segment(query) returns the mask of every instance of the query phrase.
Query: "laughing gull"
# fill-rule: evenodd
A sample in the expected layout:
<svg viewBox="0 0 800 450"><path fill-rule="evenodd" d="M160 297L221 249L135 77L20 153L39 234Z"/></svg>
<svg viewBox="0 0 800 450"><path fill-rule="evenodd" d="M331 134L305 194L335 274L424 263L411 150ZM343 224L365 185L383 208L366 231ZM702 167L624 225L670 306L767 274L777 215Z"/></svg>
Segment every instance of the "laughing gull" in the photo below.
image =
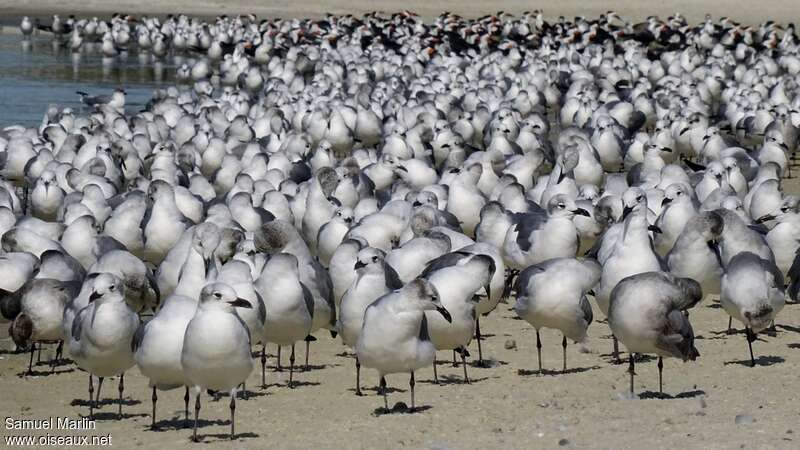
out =
<svg viewBox="0 0 800 450"><path fill-rule="evenodd" d="M559 329L562 333L563 365L562 369L565 373L567 369L566 357L567 337L578 343L584 342L587 336L587 330L593 319L592 309L586 295L600 281L601 269L599 264L591 259L555 258L527 268L520 273L516 283L517 300L514 309L519 316L536 328L538 364L540 373L542 371L541 356L542 346L538 330L543 327Z"/></svg>
<svg viewBox="0 0 800 450"><path fill-rule="evenodd" d="M661 231L654 236L654 246L660 255L665 255L670 251L689 220L696 215L698 206L693 196L693 192L690 186L680 183L676 183L668 186L664 192L664 198L662 201L662 209L655 224Z"/></svg>
<svg viewBox="0 0 800 450"><path fill-rule="evenodd" d="M722 278L720 300L722 306L729 315L744 324L751 358L751 367L755 365L752 348L752 342L756 339L756 335L770 324L785 305L784 292L784 282L782 274L772 261L763 258L753 253L745 251L734 256L725 267L725 272Z"/></svg>
<svg viewBox="0 0 800 450"><path fill-rule="evenodd" d="M194 316L198 303L196 299L175 294L167 298L161 308L151 320L141 325L134 336L133 344L134 358L141 373L149 379L149 384L152 389L152 407L151 428L156 429L156 416L157 390L169 390L185 386L184 403L185 420L188 424L189 382L183 370L181 363L181 354L183 346L185 332L189 322Z"/></svg>
<svg viewBox="0 0 800 450"><path fill-rule="evenodd" d="M718 213L712 211L700 213L688 221L672 248L666 256L666 263L670 273L678 277L692 278L699 283L704 295L718 295L720 291L720 285L723 269L719 243L724 227L724 221Z"/></svg>
<svg viewBox="0 0 800 450"><path fill-rule="evenodd" d="M185 375L193 387L195 399L193 441L198 442L197 431L201 390L226 391L230 394L231 427L230 438L235 439L235 424L234 420L236 391L238 386L243 383L252 371L253 363L250 351L251 347L250 335L246 326L236 312L237 307L245 308L252 307L248 301L237 297L232 287L222 283L212 283L203 288L196 311L186 328L181 355L181 364Z"/></svg>
<svg viewBox="0 0 800 450"><path fill-rule="evenodd" d="M92 376L99 376L98 397L103 378L113 376L119 376L119 404L118 417L122 416L122 398L124 386L124 372L135 365L131 343L140 322L138 316L125 301L125 289L122 280L112 274L101 273L93 280L91 293L88 298L89 304L78 312L73 321L70 336L70 353L78 366L89 373L90 414L92 416L96 401L92 399Z"/></svg>
<svg viewBox="0 0 800 450"><path fill-rule="evenodd" d="M340 307L338 330L344 344L351 348L355 348L363 325L364 313L368 306L387 293L403 288L403 284L394 270L385 260L385 255L378 249L367 247L358 252L357 259L353 267L357 275L351 285L343 295ZM362 395L360 387L360 362L356 356L356 395Z"/></svg>
<svg viewBox="0 0 800 450"><path fill-rule="evenodd" d="M364 323L356 345L357 358L365 367L377 369L379 375L381 392L384 398L384 406L388 411L387 389L385 375L396 373L410 373L411 409L415 407L414 389L415 385L414 371L434 364L436 350L430 339L425 311L436 311L447 320L451 320L450 314L442 304L437 291L429 281L422 279L415 279L399 290L386 294L367 307L364 317Z"/></svg>
<svg viewBox="0 0 800 450"><path fill-rule="evenodd" d="M306 338L311 331L315 306L313 296L307 287L301 282L297 258L291 254L279 253L271 256L264 266L259 276L255 281L255 289L262 297L266 313L262 338L262 344L269 342L281 346L291 346L290 362L289 387L293 388L294 352L295 343ZM265 386L265 356L262 350L262 386Z"/></svg>
<svg viewBox="0 0 800 450"><path fill-rule="evenodd" d="M452 350L460 354L464 373L464 382L469 383L466 365L467 347L475 334L475 311L477 300L475 293L482 288L488 296L491 292L490 284L496 269L494 260L491 256L458 251L446 254L430 262L421 275L425 279L439 292L440 301L452 316L445 320L431 313L426 313L430 337L437 350ZM438 381L435 364L434 366L434 378Z"/></svg>
<svg viewBox="0 0 800 450"><path fill-rule="evenodd" d="M698 283L692 279L675 277L670 274L662 272L645 272L625 278L612 290L608 319L611 330L629 352L630 394L634 395L634 353L654 353L658 355L659 383L659 393L663 393L662 384L663 357L676 357L684 361L694 360L700 355L694 345L694 336L691 324L682 311L687 309L701 300L703 294Z"/></svg>

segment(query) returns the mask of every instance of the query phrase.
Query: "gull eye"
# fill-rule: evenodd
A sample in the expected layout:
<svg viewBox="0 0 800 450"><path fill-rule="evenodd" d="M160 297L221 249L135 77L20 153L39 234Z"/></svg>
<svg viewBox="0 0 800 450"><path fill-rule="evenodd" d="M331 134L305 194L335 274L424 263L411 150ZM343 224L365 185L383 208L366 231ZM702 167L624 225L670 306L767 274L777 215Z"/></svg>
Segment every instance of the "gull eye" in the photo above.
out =
<svg viewBox="0 0 800 450"><path fill-rule="evenodd" d="M217 299L221 299L222 297L221 293L217 292L215 292L214 295Z"/></svg>
<svg viewBox="0 0 800 450"><path fill-rule="evenodd" d="M558 206L558 208L563 209L565 208L565 204L563 203L559 203Z"/></svg>
<svg viewBox="0 0 800 450"><path fill-rule="evenodd" d="M109 290L112 291L114 291L116 287L116 286L112 284L112 285L109 286Z"/></svg>
<svg viewBox="0 0 800 450"><path fill-rule="evenodd" d="M378 257L377 256L373 256L372 258L372 262L376 262L378 261Z"/></svg>

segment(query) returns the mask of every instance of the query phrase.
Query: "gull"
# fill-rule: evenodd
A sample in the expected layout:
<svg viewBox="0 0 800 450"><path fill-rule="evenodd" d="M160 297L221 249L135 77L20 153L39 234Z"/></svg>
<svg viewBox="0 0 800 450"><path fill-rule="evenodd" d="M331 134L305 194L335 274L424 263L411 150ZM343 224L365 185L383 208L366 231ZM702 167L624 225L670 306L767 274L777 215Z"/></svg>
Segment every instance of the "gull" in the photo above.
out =
<svg viewBox="0 0 800 450"><path fill-rule="evenodd" d="M135 364L131 342L140 322L138 316L125 301L125 289L121 279L112 274L102 273L94 278L88 306L80 310L72 322L70 337L70 353L78 366L89 373L90 414L92 417L95 403L92 399L92 376L99 376L98 392L99 396L103 378L115 375L119 376L119 402L118 418L122 416L122 398L124 387L124 373Z"/></svg>
<svg viewBox="0 0 800 450"><path fill-rule="evenodd" d="M634 396L634 353L654 353L658 355L659 385L659 393L663 392L662 372L663 368L663 357L675 357L684 360L694 360L700 355L694 345L694 336L691 324L682 311L689 308L701 300L702 292L698 283L692 279L675 277L670 274L662 272L643 272L624 279L612 290L608 319L612 332L629 351L630 394Z"/></svg>
<svg viewBox="0 0 800 450"><path fill-rule="evenodd" d="M385 256L381 250L370 247L366 247L359 251L353 269L356 273L355 279L342 297L338 326L338 330L344 344L351 348L355 348L362 329L365 312L368 306L385 294L402 288L403 284L394 270L385 260ZM356 356L356 395L362 395L360 387L360 372L361 364Z"/></svg>
<svg viewBox="0 0 800 450"><path fill-rule="evenodd" d="M563 365L562 369L565 373L567 369L567 337L578 343L584 342L587 336L587 330L593 319L592 309L586 295L600 281L601 271L600 265L592 259L555 258L530 266L522 271L516 281L517 300L514 309L518 316L532 325L536 329L538 364L540 373L542 371L541 354L542 346L538 329L545 327L557 329L562 332Z"/></svg>
<svg viewBox="0 0 800 450"><path fill-rule="evenodd" d="M384 406L388 411L387 387L384 375L396 373L410 373L411 409L415 407L415 386L414 371L432 365L435 358L435 348L429 337L425 312L435 310L447 320L451 320L450 314L441 303L437 290L429 281L418 278L406 284L403 288L384 295L369 306L365 312L363 326L356 345L357 358L365 367L377 369L379 375L381 392L384 399Z"/></svg>
<svg viewBox="0 0 800 450"><path fill-rule="evenodd" d="M669 272L678 277L692 278L699 283L704 295L718 295L720 291L720 286L723 269L719 243L724 227L724 222L721 216L715 211L701 212L688 221L672 248L666 256L666 262Z"/></svg>
<svg viewBox="0 0 800 450"><path fill-rule="evenodd" d="M185 332L189 322L193 317L197 308L197 300L189 297L178 295L171 295L151 320L139 326L134 337L132 345L134 353L134 358L141 373L149 379L149 384L152 389L152 407L151 428L156 429L156 416L157 390L169 390L185 386L184 402L185 406L185 419L188 424L189 382L184 373L181 363L181 355Z"/></svg>
<svg viewBox="0 0 800 450"><path fill-rule="evenodd" d="M784 282L782 274L772 261L765 259L753 253L745 251L734 256L725 267L725 272L722 278L720 300L722 306L729 315L744 324L751 360L751 367L755 367L755 360L753 356L752 343L756 338L757 334L768 326L785 305L784 292Z"/></svg>
<svg viewBox="0 0 800 450"><path fill-rule="evenodd" d="M202 389L209 389L215 391L228 391L230 395L231 426L230 438L235 439L235 424L234 420L236 391L238 386L244 382L253 369L253 363L250 351L250 335L246 326L236 312L235 307L252 307L248 301L237 297L232 287L222 283L213 283L204 287L201 293L197 310L187 326L181 354L181 363L185 375L193 387L195 399L193 441L198 442L197 430L200 407L200 394Z"/></svg>
<svg viewBox="0 0 800 450"><path fill-rule="evenodd" d="M262 298L266 314L262 337L262 343L273 343L279 347L290 345L292 349L290 356L290 370L288 386L293 388L293 375L295 355L294 348L296 342L305 339L311 331L314 312L314 301L313 296L307 287L300 280L298 261L295 256L287 253L278 253L271 256L264 266L259 276L255 281L255 288ZM262 349L262 386L265 386L265 354Z"/></svg>

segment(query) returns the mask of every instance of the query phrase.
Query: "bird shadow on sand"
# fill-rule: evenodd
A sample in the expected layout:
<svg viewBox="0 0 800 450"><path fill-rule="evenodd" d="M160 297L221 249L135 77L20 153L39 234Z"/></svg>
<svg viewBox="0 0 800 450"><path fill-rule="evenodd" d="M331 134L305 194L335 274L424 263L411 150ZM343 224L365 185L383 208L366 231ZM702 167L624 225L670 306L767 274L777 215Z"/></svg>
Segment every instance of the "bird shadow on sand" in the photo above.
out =
<svg viewBox="0 0 800 450"><path fill-rule="evenodd" d="M123 409L123 415L119 416L116 411L98 412L94 412L93 420L98 421L116 421L122 419L128 419L138 417L149 417L149 414L143 413L125 413Z"/></svg>
<svg viewBox="0 0 800 450"><path fill-rule="evenodd" d="M193 423L193 419L187 420L181 417L172 417L174 418L157 421L156 424L156 428L151 428L148 424L143 431L156 432L187 430L192 428ZM208 421L201 420L197 421L199 426L203 426L212 423Z"/></svg>
<svg viewBox="0 0 800 450"><path fill-rule="evenodd" d="M566 375L586 372L598 369L601 367L596 365L595 366L585 367L579 367L569 368L565 371L559 370L542 369L540 372L539 370L519 369L517 372L518 375L523 376L551 376Z"/></svg>
<svg viewBox="0 0 800 450"><path fill-rule="evenodd" d="M27 369L23 371L16 374L18 378L39 377L46 377L75 372L75 368L70 368L68 369L59 370L51 371L50 369L46 370L35 370L35 369L30 372L27 371Z"/></svg>
<svg viewBox="0 0 800 450"><path fill-rule="evenodd" d="M463 375L439 375L438 384L434 379L430 379L420 380L420 382L429 384L434 385L451 385L468 384L472 384L483 381L489 379L489 377L474 378L472 377L469 378L469 383L465 382ZM492 378L498 378L497 376Z"/></svg>
<svg viewBox="0 0 800 450"><path fill-rule="evenodd" d="M783 357L772 355L763 355L755 358L755 362L757 366L771 366L777 364L785 363L785 359ZM744 360L740 360L728 361L724 362L724 365L730 365L734 364L739 365L750 367L751 363L751 359L746 359Z"/></svg>
<svg viewBox="0 0 800 450"><path fill-rule="evenodd" d="M787 347L794 349L800 349L800 343L789 343L791 344L787 344Z"/></svg>
<svg viewBox="0 0 800 450"><path fill-rule="evenodd" d="M780 324L776 324L776 327L786 331L792 331L790 332L800 333L800 327L797 327L789 325Z"/></svg>
<svg viewBox="0 0 800 450"><path fill-rule="evenodd" d="M252 432L247 432L243 433L236 433L232 441L229 433L205 434L198 434L199 443L210 443L233 442L240 439L251 439L261 437L257 434ZM191 435L189 439L191 443Z"/></svg>
<svg viewBox="0 0 800 450"><path fill-rule="evenodd" d="M722 308L721 304L717 303L711 303L705 306L706 308L715 309L720 309Z"/></svg>
<svg viewBox="0 0 800 450"><path fill-rule="evenodd" d="M680 399L684 399L693 398L707 394L702 390L694 390L690 391L679 393L674 396L666 393L657 392L653 391L643 391L637 395L639 399L656 399L661 400Z"/></svg>
<svg viewBox="0 0 800 450"><path fill-rule="evenodd" d="M603 359L610 364L615 365L628 364L628 354L619 353L619 360L614 360L612 352L607 354L600 354L599 356ZM644 363L651 362L657 359L656 357L648 354L636 354L634 357L634 361L637 363Z"/></svg>
<svg viewBox="0 0 800 450"><path fill-rule="evenodd" d="M504 366L509 364L508 362L501 360L489 359L485 359L482 361L474 360L468 363L469 367L477 368L488 369L500 366Z"/></svg>
<svg viewBox="0 0 800 450"><path fill-rule="evenodd" d="M97 409L104 406L111 405L117 406L119 402L118 398L110 398L103 398L99 401L97 406L94 408ZM91 406L89 400L77 398L71 401L69 405L73 406L87 407ZM131 406L138 405L142 403L141 401L129 398L123 398L122 402L123 406Z"/></svg>
<svg viewBox="0 0 800 450"><path fill-rule="evenodd" d="M430 405L416 406L413 408L409 408L406 404L402 402L397 402L391 409L387 409L383 407L378 408L373 411L373 416L379 416L401 414L411 414L420 413L428 410L432 408Z"/></svg>

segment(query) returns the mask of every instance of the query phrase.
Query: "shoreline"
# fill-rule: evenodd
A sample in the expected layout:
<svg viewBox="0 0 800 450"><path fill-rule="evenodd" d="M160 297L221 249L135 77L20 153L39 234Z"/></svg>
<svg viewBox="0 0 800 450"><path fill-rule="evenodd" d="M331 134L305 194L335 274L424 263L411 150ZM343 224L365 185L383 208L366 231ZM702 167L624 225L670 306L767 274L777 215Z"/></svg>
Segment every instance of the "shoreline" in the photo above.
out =
<svg viewBox="0 0 800 450"><path fill-rule="evenodd" d="M374 11L393 12L404 9L415 12L428 21L444 11L456 13L468 18L473 18L502 11L516 15L542 7L547 20L556 20L559 16L572 17L579 15L590 18L595 17L609 10L615 11L628 21L641 21L652 15L664 18L679 12L691 23L701 22L708 12L715 18L726 16L743 23L754 25L770 20L786 23L800 20L800 8L791 0L772 0L755 3L750 3L731 0L712 0L700 3L690 0L663 1L653 4L632 0L564 0L557 5L539 4L534 2L515 0L494 3L478 1L459 1L425 2L417 0L409 0L401 3L387 0L363 0L341 1L299 0L295 1L277 0L267 4L254 0L185 0L167 3L145 0L138 2L127 0L86 0L80 5L67 6L57 0L0 0L0 15L7 21L12 21L22 15L48 17L53 14L84 16L107 16L117 12L139 15L166 15L172 13L181 13L193 16L212 17L223 14L231 15L253 13L262 18L282 17L287 18L323 18L326 13L359 15Z"/></svg>

